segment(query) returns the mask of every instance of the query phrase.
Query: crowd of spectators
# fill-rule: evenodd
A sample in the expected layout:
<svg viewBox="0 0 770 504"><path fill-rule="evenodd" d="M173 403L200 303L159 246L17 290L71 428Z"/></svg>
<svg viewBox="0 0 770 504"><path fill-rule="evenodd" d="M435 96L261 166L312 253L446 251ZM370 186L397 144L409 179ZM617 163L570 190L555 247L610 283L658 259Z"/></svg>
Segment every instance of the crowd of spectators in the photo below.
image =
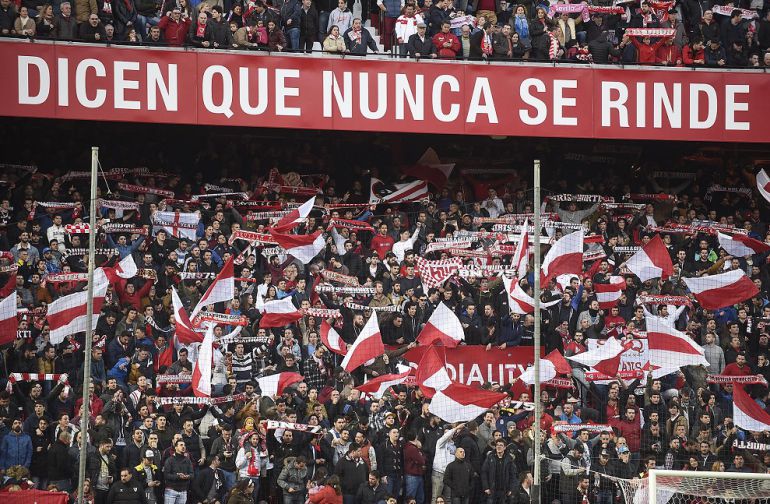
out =
<svg viewBox="0 0 770 504"><path fill-rule="evenodd" d="M87 437L80 432L85 334L75 334L52 346L44 308L60 296L84 289L82 281L46 282L50 274L87 272L86 234L66 233L64 225L88 222L87 179L61 179L62 173L34 173L7 167L0 200L1 298L16 294L21 317L19 337L1 348L0 393L0 468L5 489L36 488L70 492L95 503L304 503L523 504L530 501L535 436L532 412L498 405L471 422L450 425L431 413L419 386L396 386L380 400L362 396L356 388L367 379L396 371L440 301L457 313L465 332L465 343L479 350L533 345L533 316L511 315L500 277L452 278L440 287L425 290L414 274L415 259L448 257L447 251L426 252L428 244L461 231L492 229L473 219L528 213L534 208L528 179L514 171L506 175L462 174L460 163L445 189L434 191L429 201L405 205L369 205L368 179L282 172L285 185L318 187L317 207L297 232L325 230L326 248L306 266L292 258L246 249L247 242L228 240L238 229L264 231L268 222L251 220L224 196L198 205L192 196L206 193L208 183L246 192L251 200L304 201L266 186L267 170L236 180L201 173L125 175L124 183L173 192L175 198L117 190L113 179L100 181L100 197L140 204L137 211L100 207L99 224L118 223L148 230L130 235L99 232L97 265L111 265L131 254L141 273L111 285L94 332ZM554 180L552 192L621 197L633 192L671 195L653 199L642 209L621 217L595 203L549 203L545 210L602 238L599 265L566 287L544 285L544 299L561 298L561 302L541 314L544 348L572 355L586 351L587 339L605 339L612 330L630 342L644 326L644 307L635 302L639 294L685 294L681 278L728 268L742 268L759 287L761 294L743 304L712 311L686 307L660 306L657 311L705 347L711 374L759 374L769 379L768 254L731 259L705 227L690 233L663 235L676 269L671 280L640 283L619 267L626 256L613 247L638 245L653 235L646 228L671 221L684 226L701 219L744 228L753 237L769 243L767 205L756 192L737 190L754 187L753 171L731 167L707 178L736 191L714 192L699 179L660 173L633 189L627 180L592 171ZM612 478L643 478L650 468L758 472L770 470L770 433L739 430L732 420L731 384L707 384L704 370L688 369L654 380L613 380L608 384L559 389L545 387L540 399L520 383L485 383L519 401L541 400L546 412L541 427L544 502L608 504L626 498ZM236 296L213 311L245 317L244 339L218 347L213 372L214 397L245 392L237 401L212 404L163 404L162 397L191 397L190 383L157 383L160 375L191 375L198 346L174 346L173 286L190 311L212 280L180 273L218 273L224 263L246 251L243 262L235 266ZM308 315L288 327L260 329L258 302L290 297L296 306L340 309L339 335L352 345L370 313L347 308L348 302L396 309L378 314L387 353L349 375L339 366L342 356L328 351L320 341L320 318ZM200 224L194 240L178 239L150 225L155 210L200 211ZM362 286L375 287L374 296L316 295L312 288L322 269L355 277ZM612 274L624 274L627 285L617 306L606 313L598 308L593 284L606 283ZM305 378L278 396L263 395L255 380L284 370L298 372ZM327 221L334 217L371 223L377 235L352 228L330 234ZM559 424L610 424L610 430L561 433L551 428ZM87 486L76 489L80 445L87 442ZM748 387L762 408L770 406L766 385ZM55 379L8 380L11 373L54 374ZM265 419L296 423L304 428L268 428ZM532 267L520 284L531 294ZM325 203L357 206L323 211ZM232 329L220 324L217 336Z"/></svg>
<svg viewBox="0 0 770 504"><path fill-rule="evenodd" d="M770 8L764 0L719 1L709 0L623 0L574 3L558 0L516 4L503 0L331 0L121 0L52 0L0 0L0 36L159 46L185 46L209 49L253 49L270 51L323 52L362 55L383 49L397 56L421 59L465 59L507 61L560 61L657 65L757 68L770 66ZM380 37L380 47L365 24L368 19ZM664 29L658 32L625 32L629 29Z"/></svg>

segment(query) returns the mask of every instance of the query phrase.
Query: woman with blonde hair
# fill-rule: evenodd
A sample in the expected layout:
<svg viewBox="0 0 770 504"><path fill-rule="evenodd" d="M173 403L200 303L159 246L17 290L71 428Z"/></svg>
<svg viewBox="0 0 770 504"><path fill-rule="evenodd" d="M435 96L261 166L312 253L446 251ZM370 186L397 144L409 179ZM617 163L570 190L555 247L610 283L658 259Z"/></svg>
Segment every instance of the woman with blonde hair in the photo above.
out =
<svg viewBox="0 0 770 504"><path fill-rule="evenodd" d="M36 30L37 38L55 38L55 21L52 4L45 4L40 7L37 22Z"/></svg>

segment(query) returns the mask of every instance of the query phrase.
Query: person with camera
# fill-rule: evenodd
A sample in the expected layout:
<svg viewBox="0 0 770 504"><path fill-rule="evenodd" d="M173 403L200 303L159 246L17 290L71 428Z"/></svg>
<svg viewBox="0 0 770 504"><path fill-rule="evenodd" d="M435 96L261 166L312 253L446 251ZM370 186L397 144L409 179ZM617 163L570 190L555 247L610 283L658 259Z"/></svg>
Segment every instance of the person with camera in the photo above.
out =
<svg viewBox="0 0 770 504"><path fill-rule="evenodd" d="M237 454L237 442L232 438L233 431L232 427L226 424L221 424L221 435L214 440L211 446L211 454L218 457L220 462L219 469L221 470L224 480L224 492L227 493L235 485L237 468L235 462L235 458Z"/></svg>
<svg viewBox="0 0 770 504"><path fill-rule="evenodd" d="M111 453L113 448L113 441L109 437L101 440L96 451L88 453L86 464L86 468L88 476L93 483L94 489L95 504L106 504L109 491L114 481L114 477L117 473L115 461L116 459L115 455Z"/></svg>

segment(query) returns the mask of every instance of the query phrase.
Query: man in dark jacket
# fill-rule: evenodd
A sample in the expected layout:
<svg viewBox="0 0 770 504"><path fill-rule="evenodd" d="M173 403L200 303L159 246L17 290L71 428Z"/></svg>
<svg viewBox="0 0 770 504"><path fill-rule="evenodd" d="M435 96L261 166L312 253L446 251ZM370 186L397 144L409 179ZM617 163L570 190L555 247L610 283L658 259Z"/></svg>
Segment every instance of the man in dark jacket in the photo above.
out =
<svg viewBox="0 0 770 504"><path fill-rule="evenodd" d="M299 22L300 36L299 49L308 53L312 52L314 43L318 40L319 22L319 17L318 13L313 5L311 0L302 0L302 6L300 10Z"/></svg>
<svg viewBox="0 0 770 504"><path fill-rule="evenodd" d="M451 504L468 504L473 481L474 470L470 464L465 459L465 450L459 446L455 451L455 460L447 465L444 475L444 485L449 488L451 495Z"/></svg>
<svg viewBox="0 0 770 504"><path fill-rule="evenodd" d="M108 494L106 504L145 504L147 503L143 487L140 482L133 479L131 471L127 468L123 468L120 472L120 481L113 484Z"/></svg>
<svg viewBox="0 0 770 504"><path fill-rule="evenodd" d="M403 466L402 462L403 458L403 448L399 440L400 433L398 428L393 427L387 432L387 437L377 449L378 468L382 475L389 495L398 495L401 484L403 473Z"/></svg>
<svg viewBox="0 0 770 504"><path fill-rule="evenodd" d="M69 446L71 436L69 432L63 431L59 433L58 438L51 446L48 452L48 476L51 484L55 484L60 491L68 492L71 491L71 480L74 463L69 454Z"/></svg>
<svg viewBox="0 0 770 504"><path fill-rule="evenodd" d="M531 472L528 470L521 473L519 477L519 481L520 483L513 495L511 500L511 504L529 504L531 501L531 489L533 482L533 477Z"/></svg>
<svg viewBox="0 0 770 504"><path fill-rule="evenodd" d="M72 8L70 2L62 2L60 6L61 14L55 17L57 39L64 40L73 40L78 38L78 24L74 16L72 16Z"/></svg>
<svg viewBox="0 0 770 504"><path fill-rule="evenodd" d="M298 0L287 0L283 5L280 12L281 16L281 21L284 27L286 37L289 41L289 48L292 50L298 50L300 46L300 12L303 8Z"/></svg>
<svg viewBox="0 0 770 504"><path fill-rule="evenodd" d="M10 0L0 0L0 35L9 35L14 28L14 24L17 14L15 7Z"/></svg>
<svg viewBox="0 0 770 504"><path fill-rule="evenodd" d="M353 443L348 449L346 456L338 461L334 473L340 477L341 484L344 502L346 504L354 502L361 485L365 485L368 478L368 472L366 464L360 457L360 450L358 446Z"/></svg>
<svg viewBox="0 0 770 504"><path fill-rule="evenodd" d="M213 455L210 459L209 465L200 471L191 484L191 496L194 503L204 503L202 502L213 503L219 501L221 502L224 495L224 476L219 468L220 462L218 455Z"/></svg>
<svg viewBox="0 0 770 504"><path fill-rule="evenodd" d="M498 439L495 444L495 451L489 453L482 467L481 478L482 489L485 495L488 504L495 504L506 503L512 494L517 482L514 462L511 456L507 453L505 441Z"/></svg>
<svg viewBox="0 0 770 504"><path fill-rule="evenodd" d="M600 33L596 39L588 43L588 48L594 63L601 64L608 64L610 55L614 57L620 57L620 51L612 46L612 45L607 39L606 33Z"/></svg>
<svg viewBox="0 0 770 504"><path fill-rule="evenodd" d="M114 457L111 452L113 445L112 439L108 438L103 438L100 442L97 450L88 454L86 462L86 470L95 494L95 502L101 504L105 502L117 471L115 464Z"/></svg>
<svg viewBox="0 0 770 504"><path fill-rule="evenodd" d="M122 2L113 2L114 22L116 34L116 38L120 40L126 40L128 31L132 28L136 28L137 18L137 10L133 0L123 0ZM137 27L137 33L142 35L144 31L140 31Z"/></svg>
<svg viewBox="0 0 770 504"><path fill-rule="evenodd" d="M169 503L176 502L177 498L186 500L188 488L193 475L193 466L191 461L186 455L186 447L184 441L178 439L174 444L174 455L168 458L164 464L163 471L166 486L164 496L164 502Z"/></svg>
<svg viewBox="0 0 770 504"><path fill-rule="evenodd" d="M232 38L230 32L228 23L224 21L222 6L216 5L211 10L211 18L208 23L211 27L211 34L213 46L216 48L229 48L232 44Z"/></svg>
<svg viewBox="0 0 770 504"><path fill-rule="evenodd" d="M349 53L355 55L361 55L365 56L367 53L367 49L371 49L375 53L379 52L377 46L369 31L363 28L362 22L360 18L354 18L352 27L347 30L344 35L345 44Z"/></svg>
<svg viewBox="0 0 770 504"><path fill-rule="evenodd" d="M417 33L411 35L407 42L407 48L409 57L418 59L421 58L436 58L437 54L435 46L431 38L427 34L427 25L423 22L419 22L417 25Z"/></svg>
<svg viewBox="0 0 770 504"><path fill-rule="evenodd" d="M370 471L368 477L368 481L361 484L355 497L356 504L377 504L386 500L387 494L385 486L380 483L380 475L378 471Z"/></svg>

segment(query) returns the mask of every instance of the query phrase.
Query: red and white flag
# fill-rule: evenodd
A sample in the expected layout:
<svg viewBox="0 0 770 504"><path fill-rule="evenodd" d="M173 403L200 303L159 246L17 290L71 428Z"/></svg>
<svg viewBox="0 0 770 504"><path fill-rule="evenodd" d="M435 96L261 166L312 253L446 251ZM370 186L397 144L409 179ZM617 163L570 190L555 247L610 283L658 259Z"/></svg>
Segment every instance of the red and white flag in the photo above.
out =
<svg viewBox="0 0 770 504"><path fill-rule="evenodd" d="M321 324L320 337L322 342L326 348L335 353L341 355L345 355L347 348L346 344L331 324L330 324L324 319Z"/></svg>
<svg viewBox="0 0 770 504"><path fill-rule="evenodd" d="M452 384L435 394L431 400L429 407L429 411L448 423L463 422L473 420L490 408L507 397L507 395L453 382Z"/></svg>
<svg viewBox="0 0 770 504"><path fill-rule="evenodd" d="M451 348L456 347L460 342L464 340L464 330L456 314L442 302L440 302L421 331L416 340L420 345L428 346L440 342L443 346Z"/></svg>
<svg viewBox="0 0 770 504"><path fill-rule="evenodd" d="M650 365L666 369L674 370L686 366L709 365L705 357L705 352L702 347L685 334L668 325L663 318L652 316L646 316L646 322L648 349L648 356Z"/></svg>
<svg viewBox="0 0 770 504"><path fill-rule="evenodd" d="M543 285L547 285L550 280L560 275L567 274L580 275L583 270L583 234L582 229L564 236L553 244L545 256L542 264L541 273L541 281Z"/></svg>
<svg viewBox="0 0 770 504"><path fill-rule="evenodd" d="M509 309L514 313L523 315L533 313L535 300L525 292L520 285L517 279L513 279L503 276L503 282L505 289L508 294L508 299ZM561 301L561 299L557 299L549 302L540 302L540 308L543 309L553 306Z"/></svg>
<svg viewBox="0 0 770 504"><path fill-rule="evenodd" d="M129 279L137 275L138 270L132 255L129 254L116 265L113 267L100 267L95 269L94 274L94 281L96 285L104 282L117 282L118 278Z"/></svg>
<svg viewBox="0 0 770 504"><path fill-rule="evenodd" d="M417 180L412 182L387 184L375 177L371 177L370 188L370 204L391 203L406 203L420 201L429 197L428 183L424 180Z"/></svg>
<svg viewBox="0 0 770 504"><path fill-rule="evenodd" d="M519 278L523 278L526 277L528 271L529 253L529 237L527 229L528 229L528 219L525 219L520 236L518 241L516 250L511 262L512 268L516 270Z"/></svg>
<svg viewBox="0 0 770 504"><path fill-rule="evenodd" d="M176 238L185 238L191 240L195 240L200 219L200 215L196 212L186 213L167 211L155 211L151 217L153 225L153 232L155 233L160 230L164 230Z"/></svg>
<svg viewBox="0 0 770 504"><path fill-rule="evenodd" d="M712 310L733 305L749 299L759 294L758 288L745 274L742 270L736 269L721 274L689 278L682 278L688 288L692 292L703 309Z"/></svg>
<svg viewBox="0 0 770 504"><path fill-rule="evenodd" d="M444 283L462 267L463 263L461 258L455 257L448 259L431 261L416 255L415 262L416 270L423 284L423 290L427 293L429 289L441 287Z"/></svg>
<svg viewBox="0 0 770 504"><path fill-rule="evenodd" d="M412 369L400 374L390 374L384 375L374 378L355 388L360 391L368 394L378 399L392 387L404 383L407 379L414 371Z"/></svg>
<svg viewBox="0 0 770 504"><path fill-rule="evenodd" d="M366 323L355 341L349 348L341 364L342 368L349 373L353 371L365 363L385 353L385 349L383 344L376 314L372 314Z"/></svg>
<svg viewBox="0 0 770 504"><path fill-rule="evenodd" d="M633 255L624 265L643 282L653 278L660 278L664 280L670 276L673 272L673 265L667 249L660 236L657 233L644 247Z"/></svg>
<svg viewBox="0 0 770 504"><path fill-rule="evenodd" d="M720 232L718 236L720 247L724 249L728 254L737 257L746 257L770 251L770 245L759 241L742 234L737 233L731 236Z"/></svg>
<svg viewBox="0 0 770 504"><path fill-rule="evenodd" d="M193 320L203 307L217 303L230 301L235 297L233 257L231 257L224 265L211 284L190 315Z"/></svg>
<svg viewBox="0 0 770 504"><path fill-rule="evenodd" d="M307 264L323 250L325 246L325 241L320 229L311 235L295 235L278 233L271 231L271 234L278 244L286 250L286 253L291 255L304 264Z"/></svg>
<svg viewBox="0 0 770 504"><path fill-rule="evenodd" d="M109 284L104 283L93 286L93 317L89 324L87 313L87 305L88 297L87 292L79 292L61 297L52 302L48 307L46 317L50 330L50 344L56 345L62 342L66 336L81 332L91 331L95 329Z"/></svg>
<svg viewBox="0 0 770 504"><path fill-rule="evenodd" d="M764 169L761 169L756 178L757 187L760 193L766 201L770 202L770 178L767 174Z"/></svg>
<svg viewBox="0 0 770 504"><path fill-rule="evenodd" d="M554 350L544 358L540 360L540 366L539 373L541 382L545 382L554 378L559 374L571 375L573 369L558 350ZM537 378L533 365L523 372L520 378L525 384L533 385Z"/></svg>
<svg viewBox="0 0 770 504"><path fill-rule="evenodd" d="M10 295L0 301L0 345L15 342L18 328L17 311L17 295L15 289Z"/></svg>
<svg viewBox="0 0 770 504"><path fill-rule="evenodd" d="M302 318L303 314L292 302L292 297L286 297L280 300L274 300L263 303L256 306L259 311L263 313L262 317L259 324L259 328L266 328L283 327L291 324Z"/></svg>
<svg viewBox="0 0 770 504"><path fill-rule="evenodd" d="M608 284L598 283L593 284L597 299L601 309L606 310L616 306L623 292L626 287L626 283L624 278L620 276L611 276Z"/></svg>
<svg viewBox="0 0 770 504"><path fill-rule="evenodd" d="M196 397L211 397L212 381L212 372L214 329L214 324L208 324L207 331L199 349L192 377L193 392Z"/></svg>
<svg viewBox="0 0 770 504"><path fill-rule="evenodd" d="M281 395L287 387L304 381L304 377L298 373L290 372L283 372L256 379L261 391L261 395L271 397Z"/></svg>
<svg viewBox="0 0 770 504"><path fill-rule="evenodd" d="M192 324L188 315L175 288L172 285L172 304L174 312L175 330L175 335L178 342L185 345L189 345L194 343L203 341L203 337L194 330Z"/></svg>
<svg viewBox="0 0 770 504"><path fill-rule="evenodd" d="M443 347L429 346L425 351L417 367L415 380L425 396L429 398L433 397L434 393L449 386L452 382L446 370L446 359Z"/></svg>
<svg viewBox="0 0 770 504"><path fill-rule="evenodd" d="M281 232L288 232L301 223L308 217L315 203L316 198L314 197L309 200L297 208L292 210L288 214L283 217L271 227L271 230Z"/></svg>
<svg viewBox="0 0 770 504"><path fill-rule="evenodd" d="M604 344L594 349L572 356L566 358L586 366L591 367L604 374L613 377L617 374L620 362L620 355L627 349L621 344L613 337L609 337Z"/></svg>
<svg viewBox="0 0 770 504"><path fill-rule="evenodd" d="M438 189L442 189L446 184L455 164L442 164L437 154L433 148L428 148L415 165L402 168L402 174L427 181Z"/></svg>
<svg viewBox="0 0 770 504"><path fill-rule="evenodd" d="M770 415L753 399L749 395L742 387L737 386L733 388L733 420L735 425L740 428L748 431L757 432L763 432L770 431Z"/></svg>
<svg viewBox="0 0 770 504"><path fill-rule="evenodd" d="M138 270L132 255L129 254L115 266L115 271L118 276L125 279L130 279L137 275Z"/></svg>

